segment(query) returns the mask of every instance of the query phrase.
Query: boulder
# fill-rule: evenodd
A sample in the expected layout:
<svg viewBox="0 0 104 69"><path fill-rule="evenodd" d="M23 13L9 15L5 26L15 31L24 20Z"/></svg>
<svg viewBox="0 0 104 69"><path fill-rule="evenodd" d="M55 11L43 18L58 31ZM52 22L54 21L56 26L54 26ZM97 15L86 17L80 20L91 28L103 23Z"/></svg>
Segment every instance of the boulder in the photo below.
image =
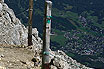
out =
<svg viewBox="0 0 104 69"><path fill-rule="evenodd" d="M57 67L52 65L51 64L51 69L57 69Z"/></svg>
<svg viewBox="0 0 104 69"><path fill-rule="evenodd" d="M0 2L0 13L2 10L2 4Z"/></svg>
<svg viewBox="0 0 104 69"><path fill-rule="evenodd" d="M0 3L4 2L4 0L0 0Z"/></svg>

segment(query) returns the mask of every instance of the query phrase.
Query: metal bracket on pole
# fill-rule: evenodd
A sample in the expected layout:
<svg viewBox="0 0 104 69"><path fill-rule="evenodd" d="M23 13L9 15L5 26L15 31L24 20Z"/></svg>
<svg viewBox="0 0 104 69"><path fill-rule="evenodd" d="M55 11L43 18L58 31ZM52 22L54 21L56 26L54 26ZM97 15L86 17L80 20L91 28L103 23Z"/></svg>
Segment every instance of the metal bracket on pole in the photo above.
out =
<svg viewBox="0 0 104 69"><path fill-rule="evenodd" d="M29 11L33 11L33 9L29 9Z"/></svg>

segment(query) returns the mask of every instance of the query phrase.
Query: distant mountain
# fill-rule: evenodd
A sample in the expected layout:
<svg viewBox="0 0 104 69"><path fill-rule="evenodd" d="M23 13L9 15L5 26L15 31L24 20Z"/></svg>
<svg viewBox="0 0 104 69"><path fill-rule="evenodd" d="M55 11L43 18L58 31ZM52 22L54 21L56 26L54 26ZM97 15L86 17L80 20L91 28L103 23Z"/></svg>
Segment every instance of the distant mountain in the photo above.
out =
<svg viewBox="0 0 104 69"><path fill-rule="evenodd" d="M87 66L99 68L104 68L104 32L104 4L104 0L53 0L52 16L52 33L55 33L55 35L51 37L51 47L53 50L57 50L60 49L64 51L70 56L82 63L87 65ZM6 3L13 9L16 14L16 15L21 21L25 26L27 26L28 20L28 0L5 0ZM37 27L40 33L42 33L43 22L44 8L44 0L34 0L34 5L33 22L33 27Z"/></svg>

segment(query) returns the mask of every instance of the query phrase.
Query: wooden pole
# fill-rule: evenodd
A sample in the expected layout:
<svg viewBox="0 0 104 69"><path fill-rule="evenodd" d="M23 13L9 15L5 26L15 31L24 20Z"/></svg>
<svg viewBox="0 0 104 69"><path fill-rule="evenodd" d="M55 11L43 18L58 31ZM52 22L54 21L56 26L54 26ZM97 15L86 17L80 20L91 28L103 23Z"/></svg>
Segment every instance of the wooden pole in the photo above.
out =
<svg viewBox="0 0 104 69"><path fill-rule="evenodd" d="M50 69L50 65L49 62L50 64L49 57L50 53L49 55L50 42L50 38L51 26L51 14L52 2L50 1L45 1L45 8L44 21L43 35L43 46L42 59L42 69Z"/></svg>
<svg viewBox="0 0 104 69"><path fill-rule="evenodd" d="M28 30L28 46L31 46L32 44L32 21L33 9L33 0L29 0L29 17Z"/></svg>

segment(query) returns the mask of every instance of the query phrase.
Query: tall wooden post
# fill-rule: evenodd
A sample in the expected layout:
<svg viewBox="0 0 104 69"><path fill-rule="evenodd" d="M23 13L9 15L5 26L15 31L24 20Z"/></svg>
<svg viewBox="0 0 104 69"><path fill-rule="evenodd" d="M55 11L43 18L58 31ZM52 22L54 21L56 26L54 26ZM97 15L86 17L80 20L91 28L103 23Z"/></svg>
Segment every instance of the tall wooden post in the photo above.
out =
<svg viewBox="0 0 104 69"><path fill-rule="evenodd" d="M50 38L51 26L51 14L52 2L50 1L45 1L45 8L44 21L43 35L43 46L42 59L42 69L50 69L50 67L49 62L50 64L49 57L50 53L49 55L50 42Z"/></svg>
<svg viewBox="0 0 104 69"><path fill-rule="evenodd" d="M29 17L28 30L28 46L31 46L32 44L32 21L33 9L33 0L29 0Z"/></svg>

